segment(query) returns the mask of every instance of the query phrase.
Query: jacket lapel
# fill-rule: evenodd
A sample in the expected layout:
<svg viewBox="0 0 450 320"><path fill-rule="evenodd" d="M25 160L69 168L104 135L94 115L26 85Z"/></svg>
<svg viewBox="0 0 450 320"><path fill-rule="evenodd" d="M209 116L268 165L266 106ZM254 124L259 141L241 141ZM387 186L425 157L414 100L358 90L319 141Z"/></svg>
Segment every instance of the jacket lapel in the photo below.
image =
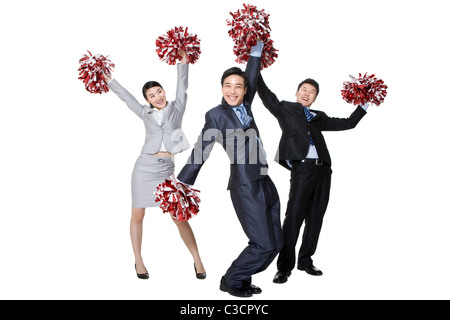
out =
<svg viewBox="0 0 450 320"><path fill-rule="evenodd" d="M311 120L312 121L316 121L320 119L322 114L322 112L317 110L314 110L310 109L310 112L317 114L314 116L313 117Z"/></svg>
<svg viewBox="0 0 450 320"><path fill-rule="evenodd" d="M289 108L293 110L294 113L298 114L298 116L304 120L305 122L309 122L308 121L306 117L305 113L303 109L303 106L299 103L290 103L288 106Z"/></svg>
<svg viewBox="0 0 450 320"><path fill-rule="evenodd" d="M161 126L163 126L168 117L169 112L170 110L169 108L171 107L171 103L169 103L163 110L163 115L161 123Z"/></svg>
<svg viewBox="0 0 450 320"><path fill-rule="evenodd" d="M167 119L170 113L171 108L172 104L172 102L168 104L167 105L162 111L153 111L156 112L162 112L162 117L161 124L157 123L157 122L152 116L151 118L152 122L161 127L163 126Z"/></svg>
<svg viewBox="0 0 450 320"><path fill-rule="evenodd" d="M154 120L153 112L156 112L153 110L155 109L150 106L148 106L146 111L147 113L147 117L150 121L151 122L155 125L159 126L159 125L155 119Z"/></svg>
<svg viewBox="0 0 450 320"><path fill-rule="evenodd" d="M222 107L226 115L234 125L235 128L240 128L244 129L244 128L231 106L228 105L224 99L222 99Z"/></svg>
<svg viewBox="0 0 450 320"><path fill-rule="evenodd" d="M296 113L306 122L308 122L306 115L303 109L303 106L299 103L292 103L294 104L289 104L289 107L293 109L295 113ZM310 109L310 112L314 113L313 118L312 117L311 121L316 121L320 119L321 117L322 112L317 110Z"/></svg>

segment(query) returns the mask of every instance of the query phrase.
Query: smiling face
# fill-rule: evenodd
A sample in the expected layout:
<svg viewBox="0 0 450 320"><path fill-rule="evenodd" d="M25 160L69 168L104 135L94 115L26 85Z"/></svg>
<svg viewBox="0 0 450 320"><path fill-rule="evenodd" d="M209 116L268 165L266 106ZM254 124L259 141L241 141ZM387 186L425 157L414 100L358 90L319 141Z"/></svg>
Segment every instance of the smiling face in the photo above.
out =
<svg viewBox="0 0 450 320"><path fill-rule="evenodd" d="M227 77L223 80L222 90L223 96L226 102L231 106L238 106L242 104L247 90L244 85L244 77L237 75L231 75Z"/></svg>
<svg viewBox="0 0 450 320"><path fill-rule="evenodd" d="M297 101L297 102L302 104L305 107L310 107L315 100L317 95L317 93L316 88L312 85L308 83L303 83L300 87L296 93Z"/></svg>
<svg viewBox="0 0 450 320"><path fill-rule="evenodd" d="M145 95L147 101L151 106L160 110L164 108L167 104L165 92L161 87L157 86L156 86L147 90Z"/></svg>

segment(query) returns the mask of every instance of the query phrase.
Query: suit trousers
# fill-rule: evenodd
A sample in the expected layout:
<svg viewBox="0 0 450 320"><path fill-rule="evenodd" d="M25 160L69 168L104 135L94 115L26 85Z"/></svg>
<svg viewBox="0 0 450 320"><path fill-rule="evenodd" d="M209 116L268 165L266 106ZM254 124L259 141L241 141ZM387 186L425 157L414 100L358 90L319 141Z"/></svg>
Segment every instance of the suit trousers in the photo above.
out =
<svg viewBox="0 0 450 320"><path fill-rule="evenodd" d="M250 284L252 275L265 270L275 258L281 248L283 243L280 216L280 200L275 185L267 175L264 179L254 181L230 190L231 199L237 215L243 229L249 240L248 245L231 265L224 276L226 281L229 286L238 288Z"/></svg>
<svg viewBox="0 0 450 320"><path fill-rule="evenodd" d="M332 168L327 165L317 165L312 162L293 161L291 171L291 181L289 197L286 213L282 228L284 240L284 244L277 261L277 266L279 271L289 272L295 267L295 248L303 221L305 221L305 226L303 232L302 242L298 256L298 265L306 267L313 264L312 257L316 250L325 212L328 204L330 191Z"/></svg>

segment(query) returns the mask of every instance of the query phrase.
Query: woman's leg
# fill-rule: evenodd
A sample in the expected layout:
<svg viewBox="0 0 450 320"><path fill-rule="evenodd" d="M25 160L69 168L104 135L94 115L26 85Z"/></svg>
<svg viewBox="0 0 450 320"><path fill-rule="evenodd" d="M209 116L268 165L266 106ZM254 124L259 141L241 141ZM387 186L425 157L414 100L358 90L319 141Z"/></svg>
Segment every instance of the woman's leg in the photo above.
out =
<svg viewBox="0 0 450 320"><path fill-rule="evenodd" d="M185 222L172 219L178 228L180 234L182 239L193 257L197 273L204 273L206 272L202 263L198 250L194 234L188 222Z"/></svg>
<svg viewBox="0 0 450 320"><path fill-rule="evenodd" d="M143 221L145 213L145 208L136 208L132 207L132 213L130 225L130 233L133 250L135 256L136 270L138 274L143 274L147 273L141 254L142 239L143 231Z"/></svg>

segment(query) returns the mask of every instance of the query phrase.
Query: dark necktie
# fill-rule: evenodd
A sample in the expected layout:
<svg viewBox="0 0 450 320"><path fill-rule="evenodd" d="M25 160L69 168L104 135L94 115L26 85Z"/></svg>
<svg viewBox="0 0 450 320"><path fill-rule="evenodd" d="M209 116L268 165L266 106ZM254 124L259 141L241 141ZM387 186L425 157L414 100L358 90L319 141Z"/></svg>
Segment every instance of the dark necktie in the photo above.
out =
<svg viewBox="0 0 450 320"><path fill-rule="evenodd" d="M310 112L308 108L304 107L304 111L307 119L308 121L309 123L310 121L313 117L313 116ZM309 134L310 144L310 145L314 145L313 139L311 134Z"/></svg>

